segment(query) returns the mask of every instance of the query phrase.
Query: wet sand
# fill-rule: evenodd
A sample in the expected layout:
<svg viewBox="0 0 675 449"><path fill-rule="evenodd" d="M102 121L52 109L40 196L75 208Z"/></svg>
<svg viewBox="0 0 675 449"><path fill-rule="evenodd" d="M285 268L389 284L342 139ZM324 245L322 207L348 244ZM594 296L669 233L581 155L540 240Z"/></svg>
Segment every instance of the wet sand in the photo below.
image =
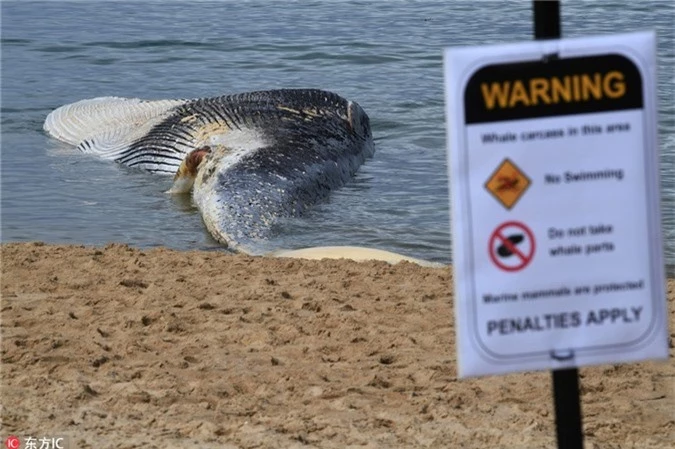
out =
<svg viewBox="0 0 675 449"><path fill-rule="evenodd" d="M2 429L0 435L36 436L67 435L74 448L347 448L555 448L550 372L539 372L466 380L457 380L451 269L421 267L405 261L396 265L372 261L275 259L210 252L180 252L164 249L140 250L116 243L101 248L24 243L2 245ZM668 284L671 359L667 361L593 367L580 369L586 448L671 448L675 439L675 368L673 343L675 328L675 279Z"/></svg>

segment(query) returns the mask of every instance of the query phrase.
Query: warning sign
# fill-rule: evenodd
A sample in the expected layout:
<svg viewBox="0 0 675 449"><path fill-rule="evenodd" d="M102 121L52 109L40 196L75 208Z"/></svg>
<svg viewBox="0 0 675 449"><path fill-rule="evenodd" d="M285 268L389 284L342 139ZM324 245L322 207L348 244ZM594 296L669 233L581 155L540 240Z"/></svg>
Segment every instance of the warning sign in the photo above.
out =
<svg viewBox="0 0 675 449"><path fill-rule="evenodd" d="M489 251L490 257L494 264L502 270L511 272L516 271L520 271L528 265L534 257L535 249L535 241L534 236L529 228L523 224L515 221L511 221L502 224L494 231L490 238Z"/></svg>
<svg viewBox="0 0 675 449"><path fill-rule="evenodd" d="M599 37L539 41L483 47L451 48L445 52L446 104L450 186L458 359L460 377L541 369L551 370L603 363L616 363L668 357L664 267L659 198L659 150L656 139L655 34L649 32Z"/></svg>
<svg viewBox="0 0 675 449"><path fill-rule="evenodd" d="M507 209L511 209L529 187L531 182L529 178L509 159L505 159L498 167L485 184L486 189Z"/></svg>

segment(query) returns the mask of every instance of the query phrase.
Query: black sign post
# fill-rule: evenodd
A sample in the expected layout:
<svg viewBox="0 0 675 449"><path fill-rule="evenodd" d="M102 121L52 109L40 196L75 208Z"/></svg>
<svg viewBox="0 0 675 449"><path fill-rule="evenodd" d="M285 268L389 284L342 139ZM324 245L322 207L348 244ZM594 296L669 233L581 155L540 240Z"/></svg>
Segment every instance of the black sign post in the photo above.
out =
<svg viewBox="0 0 675 449"><path fill-rule="evenodd" d="M533 1L534 23L534 35L535 39L557 39L561 37L560 10L559 0L553 1L535 0Z"/></svg>
<svg viewBox="0 0 675 449"><path fill-rule="evenodd" d="M583 449L583 441L582 422L579 389L578 368L567 369L553 370L552 375L557 440L559 449ZM534 39L557 39L561 37L560 7L559 1L553 1L533 0L534 28Z"/></svg>

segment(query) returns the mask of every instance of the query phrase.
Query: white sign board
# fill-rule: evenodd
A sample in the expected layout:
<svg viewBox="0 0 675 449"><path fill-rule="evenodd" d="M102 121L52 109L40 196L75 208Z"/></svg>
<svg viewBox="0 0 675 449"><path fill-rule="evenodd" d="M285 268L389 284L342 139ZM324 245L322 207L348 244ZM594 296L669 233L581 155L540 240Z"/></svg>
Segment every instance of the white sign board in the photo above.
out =
<svg viewBox="0 0 675 449"><path fill-rule="evenodd" d="M559 369L592 364L624 362L668 357L664 267L661 236L655 82L655 33L646 32L600 37L537 41L506 45L446 49L444 60L455 283L456 318L460 377L543 369Z"/></svg>

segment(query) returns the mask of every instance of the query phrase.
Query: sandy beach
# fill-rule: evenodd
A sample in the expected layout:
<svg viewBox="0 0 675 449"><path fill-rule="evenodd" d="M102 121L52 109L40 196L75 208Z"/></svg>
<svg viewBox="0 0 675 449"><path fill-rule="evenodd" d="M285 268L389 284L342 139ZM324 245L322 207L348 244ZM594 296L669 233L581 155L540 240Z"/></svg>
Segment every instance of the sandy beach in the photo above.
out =
<svg viewBox="0 0 675 449"><path fill-rule="evenodd" d="M451 268L426 268L407 262L397 263L263 258L214 252L181 252L164 249L141 250L114 243L100 248L33 243L2 244L2 426L0 436L67 436L71 448L553 448L555 444L550 372L539 372L466 380L457 380ZM675 438L675 349L675 279L667 283L671 340L669 361L580 368L586 448L671 448Z"/></svg>

